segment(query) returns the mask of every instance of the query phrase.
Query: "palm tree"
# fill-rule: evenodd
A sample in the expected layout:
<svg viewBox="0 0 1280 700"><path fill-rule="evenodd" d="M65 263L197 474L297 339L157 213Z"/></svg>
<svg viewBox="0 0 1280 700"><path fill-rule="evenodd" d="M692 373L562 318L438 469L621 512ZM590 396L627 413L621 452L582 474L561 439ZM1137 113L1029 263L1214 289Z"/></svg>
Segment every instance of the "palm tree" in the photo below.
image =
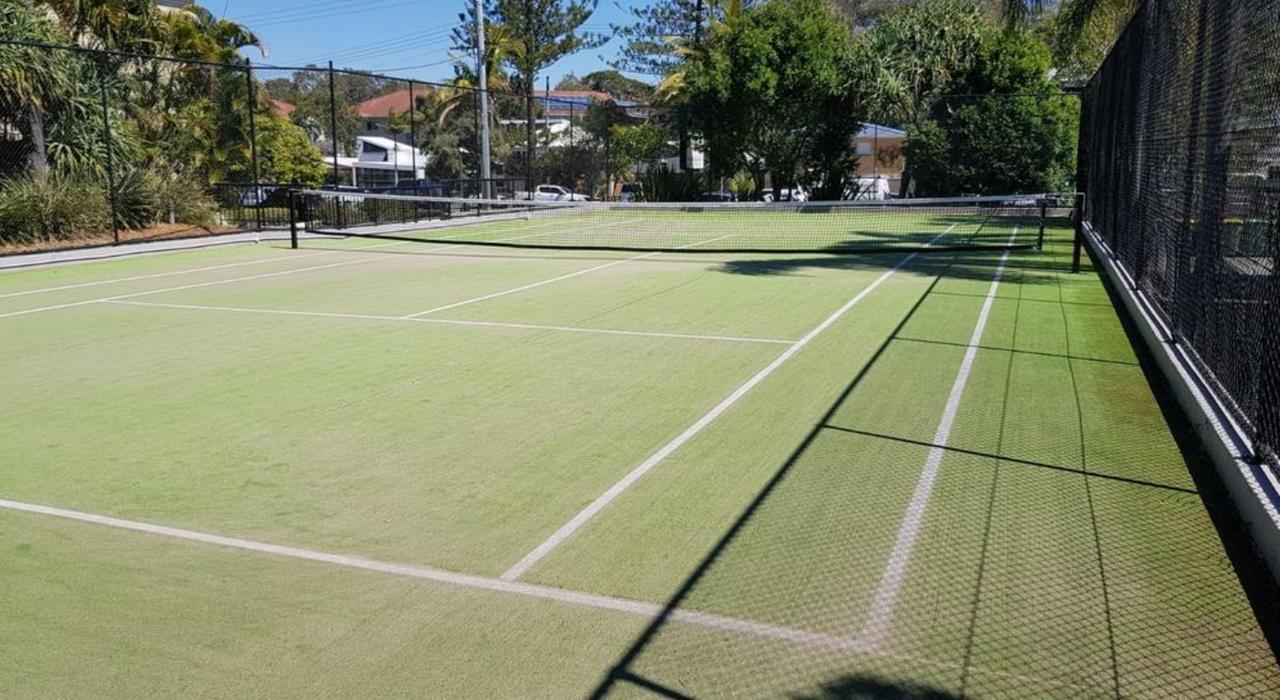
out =
<svg viewBox="0 0 1280 700"><path fill-rule="evenodd" d="M1023 27L1035 18L1043 18L1051 5L1056 5L1056 14L1053 18L1053 36L1051 41L1060 64L1074 65L1075 69L1087 75L1095 69L1119 35L1125 24L1140 4L1142 0L1061 0L1055 3L1050 0L998 0L1008 27Z"/></svg>
<svg viewBox="0 0 1280 700"><path fill-rule="evenodd" d="M0 47L0 125L11 125L24 133L30 142L26 164L34 172L44 174L49 168L45 129L46 114L73 88L75 77L69 54L59 51L49 51L27 46L8 44ZM60 43L62 39L53 25L37 12L21 4L0 4L0 33L10 38L46 43Z"/></svg>

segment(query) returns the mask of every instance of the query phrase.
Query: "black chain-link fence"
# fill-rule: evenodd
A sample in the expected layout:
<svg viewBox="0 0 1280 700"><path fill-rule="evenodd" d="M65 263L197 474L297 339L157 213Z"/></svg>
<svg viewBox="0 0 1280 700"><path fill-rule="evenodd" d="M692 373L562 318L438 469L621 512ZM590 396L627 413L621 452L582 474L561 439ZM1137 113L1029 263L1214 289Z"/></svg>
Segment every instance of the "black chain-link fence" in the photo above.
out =
<svg viewBox="0 0 1280 700"><path fill-rule="evenodd" d="M16 66L31 89L0 106L0 247L19 250L286 227L288 187L324 187L431 196L517 198L545 184L595 198L618 198L643 170L671 151L663 110L600 93L537 90L531 96L500 85L482 93L464 76L447 85L324 66L256 66L249 62L225 64L0 39L0 58ZM481 96L487 101L491 135L488 178L482 165ZM612 145L618 127L633 127L618 147ZM533 113L532 143L525 119Z"/></svg>
<svg viewBox="0 0 1280 700"><path fill-rule="evenodd" d="M1275 334L1280 326L1280 271L1280 54L1280 3L1251 0L1150 0L1141 7L1085 93L1081 177L1086 196L1086 220L1103 237L1166 324L1174 342L1180 343L1223 397L1254 440L1256 456L1275 465L1280 447L1280 365Z"/></svg>

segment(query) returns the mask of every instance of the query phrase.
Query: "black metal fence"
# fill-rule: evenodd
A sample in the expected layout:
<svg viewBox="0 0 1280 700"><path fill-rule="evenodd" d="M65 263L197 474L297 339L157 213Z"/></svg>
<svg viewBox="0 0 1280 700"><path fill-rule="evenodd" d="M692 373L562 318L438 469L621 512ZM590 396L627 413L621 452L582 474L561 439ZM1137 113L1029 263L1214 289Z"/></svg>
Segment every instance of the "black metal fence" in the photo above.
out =
<svg viewBox="0 0 1280 700"><path fill-rule="evenodd" d="M1085 93L1081 151L1081 182L1087 195L1085 219L1103 238L1169 329L1172 341L1183 345L1253 439L1257 458L1276 463L1280 441L1280 175L1280 3L1251 0L1148 0L1139 10Z"/></svg>
<svg viewBox="0 0 1280 700"><path fill-rule="evenodd" d="M611 126L664 119L659 110L597 95L524 94L493 89L483 94L463 80L442 84L323 66L256 66L248 61L226 64L0 39L0 60L30 69L29 84L41 87L25 101L0 103L0 206L8 207L0 228L0 245L42 247L164 236L181 231L220 232L288 226L286 191L289 186L351 188L363 191L441 196L513 198L539 184L556 184L595 198L615 195L617 171L626 169L610 156ZM489 179L482 180L480 110L482 97L489 105L491 141ZM525 118L534 114L533 148L528 148ZM50 71L59 71L65 80L46 80ZM15 206L31 215L9 215Z"/></svg>

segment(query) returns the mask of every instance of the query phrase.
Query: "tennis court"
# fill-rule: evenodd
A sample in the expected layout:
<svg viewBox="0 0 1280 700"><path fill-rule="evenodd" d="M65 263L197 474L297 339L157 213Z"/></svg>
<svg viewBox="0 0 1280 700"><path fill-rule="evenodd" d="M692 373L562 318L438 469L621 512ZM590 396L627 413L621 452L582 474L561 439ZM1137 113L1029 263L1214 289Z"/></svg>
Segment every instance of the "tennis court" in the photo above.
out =
<svg viewBox="0 0 1280 700"><path fill-rule="evenodd" d="M303 236L298 250L276 241L1 272L0 457L0 676L15 696L261 695L450 696L551 697L602 695L849 697L1265 697L1280 694L1280 671L1266 633L1271 606L1255 597L1253 560L1233 547L1226 506L1160 406L1103 284L1092 270L1070 274L1071 224L1050 217L1041 247L1036 213L986 210L979 225L951 211L928 211L886 226L830 224L841 213L657 212L642 221L600 214L590 223L518 215L486 222L430 221L390 239ZM768 252L790 229L813 237L803 252Z"/></svg>

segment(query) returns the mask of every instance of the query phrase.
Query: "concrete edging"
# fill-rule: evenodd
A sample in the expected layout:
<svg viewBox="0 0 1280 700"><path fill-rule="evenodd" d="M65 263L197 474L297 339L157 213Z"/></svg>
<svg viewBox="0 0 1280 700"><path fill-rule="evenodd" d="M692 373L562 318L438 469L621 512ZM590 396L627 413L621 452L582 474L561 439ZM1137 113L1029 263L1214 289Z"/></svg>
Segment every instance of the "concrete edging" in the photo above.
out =
<svg viewBox="0 0 1280 700"><path fill-rule="evenodd" d="M0 255L0 270L55 264L83 262L183 250L269 241L289 241L289 231L271 231L222 234L143 242L124 242L116 245L108 244L41 252L17 253Z"/></svg>

